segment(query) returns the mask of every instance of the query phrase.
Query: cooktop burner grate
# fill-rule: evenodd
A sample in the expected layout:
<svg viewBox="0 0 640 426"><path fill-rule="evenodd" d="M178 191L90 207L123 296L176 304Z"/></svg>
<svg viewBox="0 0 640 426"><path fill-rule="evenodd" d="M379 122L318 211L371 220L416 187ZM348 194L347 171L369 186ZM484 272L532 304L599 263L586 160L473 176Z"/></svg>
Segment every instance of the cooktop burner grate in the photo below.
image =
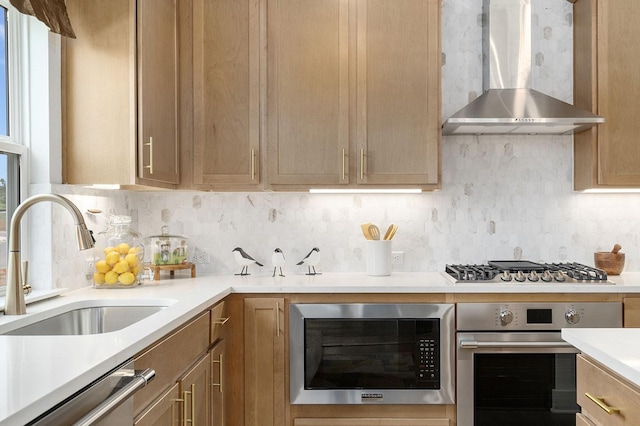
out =
<svg viewBox="0 0 640 426"><path fill-rule="evenodd" d="M575 262L559 263L538 263L526 261L489 261L488 264L453 264L445 266L445 273L456 282L469 283L509 282L524 283L540 282L545 283L572 283L595 284L612 284L609 280L605 271Z"/></svg>

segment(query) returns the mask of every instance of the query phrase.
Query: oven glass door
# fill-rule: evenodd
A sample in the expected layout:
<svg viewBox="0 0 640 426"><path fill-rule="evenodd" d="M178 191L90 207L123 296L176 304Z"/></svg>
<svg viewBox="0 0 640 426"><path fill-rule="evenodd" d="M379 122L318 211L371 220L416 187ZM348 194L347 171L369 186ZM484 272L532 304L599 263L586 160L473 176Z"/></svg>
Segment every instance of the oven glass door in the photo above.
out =
<svg viewBox="0 0 640 426"><path fill-rule="evenodd" d="M304 319L305 353L304 362L305 380L304 387L311 390L332 389L438 389L440 385L439 319L404 319L392 318L370 319L333 318L329 319Z"/></svg>
<svg viewBox="0 0 640 426"><path fill-rule="evenodd" d="M474 413L475 425L503 425L512 424L521 426L532 425L575 425L575 414L580 411L576 401L575 354L555 353L491 354L479 353L474 355Z"/></svg>

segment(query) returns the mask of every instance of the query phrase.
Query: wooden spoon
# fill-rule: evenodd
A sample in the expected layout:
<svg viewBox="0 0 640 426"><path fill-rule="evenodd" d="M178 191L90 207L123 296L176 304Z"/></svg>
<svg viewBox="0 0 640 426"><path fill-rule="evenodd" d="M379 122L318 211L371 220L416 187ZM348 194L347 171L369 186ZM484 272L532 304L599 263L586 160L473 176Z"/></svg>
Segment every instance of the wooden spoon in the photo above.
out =
<svg viewBox="0 0 640 426"><path fill-rule="evenodd" d="M611 252L614 254L617 254L621 249L622 248L620 244L615 244Z"/></svg>
<svg viewBox="0 0 640 426"><path fill-rule="evenodd" d="M398 226L394 224L391 224L387 230L384 237L384 240L391 240L394 236L398 228Z"/></svg>
<svg viewBox="0 0 640 426"><path fill-rule="evenodd" d="M369 233L371 237L371 239L376 240L380 240L380 233L379 229L376 225L372 224L370 224L368 228Z"/></svg>
<svg viewBox="0 0 640 426"><path fill-rule="evenodd" d="M372 225L369 223L365 223L360 225L365 238L368 240L372 240L373 239L369 230L369 227Z"/></svg>

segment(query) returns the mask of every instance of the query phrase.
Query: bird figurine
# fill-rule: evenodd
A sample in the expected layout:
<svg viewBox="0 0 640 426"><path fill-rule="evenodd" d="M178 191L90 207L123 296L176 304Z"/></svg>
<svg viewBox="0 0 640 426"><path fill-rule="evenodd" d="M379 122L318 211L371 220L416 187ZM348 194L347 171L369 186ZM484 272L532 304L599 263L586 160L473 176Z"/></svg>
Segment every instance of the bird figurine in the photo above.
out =
<svg viewBox="0 0 640 426"><path fill-rule="evenodd" d="M259 266L264 266L249 255L240 247L236 247L236 248L232 250L235 259L238 264L242 266L242 269L240 273L234 275L242 275L240 276L250 275L248 271L248 266L255 263Z"/></svg>
<svg viewBox="0 0 640 426"><path fill-rule="evenodd" d="M280 276L284 277L284 275L281 267L285 265L285 258L283 253L281 249L280 248L276 248L273 253L272 256L272 263L274 267L273 275L271 276L275 277L277 267L278 268L280 269Z"/></svg>
<svg viewBox="0 0 640 426"><path fill-rule="evenodd" d="M307 275L312 275L321 274L316 272L315 266L319 263L320 257L319 248L315 247L296 265L300 265L307 264L308 268L308 272Z"/></svg>

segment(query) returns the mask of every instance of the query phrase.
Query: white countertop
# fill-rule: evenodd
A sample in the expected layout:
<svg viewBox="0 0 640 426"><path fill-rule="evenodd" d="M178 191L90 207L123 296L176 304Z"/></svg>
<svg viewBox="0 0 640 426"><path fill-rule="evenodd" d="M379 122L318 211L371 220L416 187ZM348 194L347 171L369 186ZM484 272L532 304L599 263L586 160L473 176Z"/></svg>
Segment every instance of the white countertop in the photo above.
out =
<svg viewBox="0 0 640 426"><path fill-rule="evenodd" d="M640 388L640 328L621 328L617 329L605 328L598 329L586 328L584 329L562 329L562 335L563 339L577 348L584 354L592 358Z"/></svg>
<svg viewBox="0 0 640 426"><path fill-rule="evenodd" d="M214 276L183 279L164 280L129 289L96 289L88 288L72 292L27 306L27 316L0 316L0 332L12 328L11 321L35 321L50 309L59 309L63 305L88 301L109 299L111 304L124 304L133 299L140 304L161 304L169 307L122 330L109 333L79 336L0 336L0 363L3 367L0 374L0 425L24 424L133 356L169 332L231 293L519 293L640 293L640 274L625 274L624 280L614 285L484 284L452 284L439 273L394 273L388 277L371 277L361 273L329 273L315 276L293 275L272 278L270 274L243 276Z"/></svg>

